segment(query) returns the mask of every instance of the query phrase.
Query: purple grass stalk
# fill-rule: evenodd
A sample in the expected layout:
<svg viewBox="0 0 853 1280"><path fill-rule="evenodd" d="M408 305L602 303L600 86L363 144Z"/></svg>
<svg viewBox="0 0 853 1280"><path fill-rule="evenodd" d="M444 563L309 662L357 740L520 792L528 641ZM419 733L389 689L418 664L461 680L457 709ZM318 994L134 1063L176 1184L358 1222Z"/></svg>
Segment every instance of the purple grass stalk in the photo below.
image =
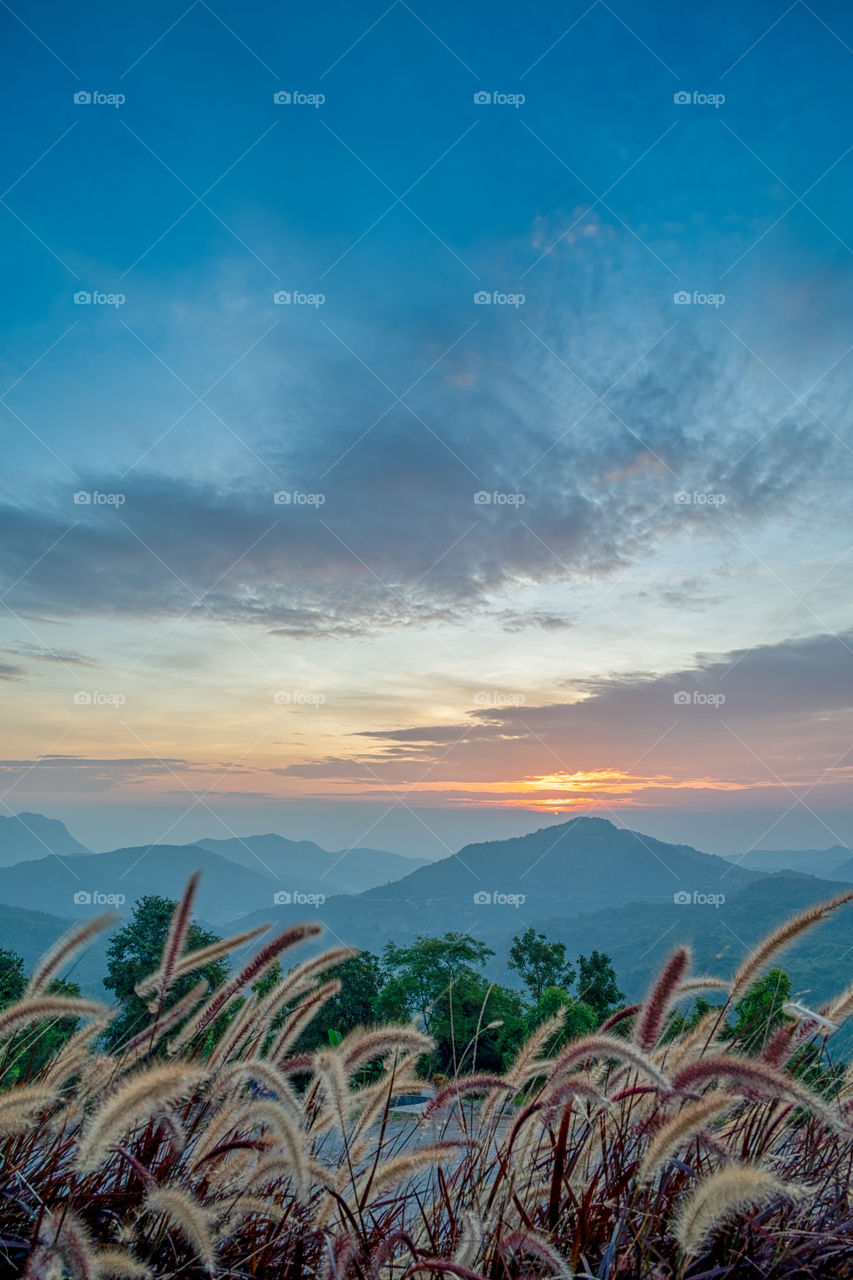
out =
<svg viewBox="0 0 853 1280"><path fill-rule="evenodd" d="M687 948L681 947L674 951L644 1004L635 1035L636 1041L644 1050L649 1051L657 1044L664 1026L671 1005L690 962L690 954Z"/></svg>

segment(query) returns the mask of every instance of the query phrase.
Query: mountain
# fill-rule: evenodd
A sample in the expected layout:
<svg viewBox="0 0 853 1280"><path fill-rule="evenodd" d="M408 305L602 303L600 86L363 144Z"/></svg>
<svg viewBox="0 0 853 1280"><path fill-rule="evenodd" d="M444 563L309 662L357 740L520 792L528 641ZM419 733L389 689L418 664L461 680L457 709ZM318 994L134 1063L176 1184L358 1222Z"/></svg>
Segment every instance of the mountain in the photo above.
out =
<svg viewBox="0 0 853 1280"><path fill-rule="evenodd" d="M3 947L23 957L25 974L31 974L36 964L55 942L65 934L74 923L70 918L63 918L37 910L32 910L0 904L0 939ZM85 994L109 1002L102 980L106 970L106 936L100 935L67 964L61 968L59 975L78 983Z"/></svg>
<svg viewBox="0 0 853 1280"><path fill-rule="evenodd" d="M48 854L55 854L61 857L84 855L90 852L72 836L62 822L39 814L23 812L13 816L0 816L0 867L13 865L26 860L42 859Z"/></svg>
<svg viewBox="0 0 853 1280"><path fill-rule="evenodd" d="M742 868L766 872L793 871L814 876L841 879L847 878L838 874L840 866L853 858L853 851L839 844L823 850L752 850L742 855L729 855L729 860Z"/></svg>
<svg viewBox="0 0 853 1280"><path fill-rule="evenodd" d="M853 856L850 856L838 866L835 869L833 876L834 879L845 882L853 882Z"/></svg>
<svg viewBox="0 0 853 1280"><path fill-rule="evenodd" d="M195 846L154 845L65 858L47 857L0 868L0 903L31 910L38 904L39 909L74 919L112 907L127 915L138 897L152 893L175 899L179 898L193 870L203 871L197 899L196 915L209 923L220 924L241 913L256 911L269 919L275 888L266 875L260 875L212 852Z"/></svg>
<svg viewBox="0 0 853 1280"><path fill-rule="evenodd" d="M421 866L427 865L427 860L369 848L355 848L337 852L329 852L311 841L291 841L275 833L242 838L220 839L203 839L195 843L201 847L288 885L292 889L308 893L322 892L326 895L357 893L402 877Z"/></svg>
<svg viewBox="0 0 853 1280"><path fill-rule="evenodd" d="M455 855L426 865L395 882L366 891L354 898L334 897L321 906L317 915L339 938L375 950L390 938L401 943L418 933L439 934L449 930L470 931L487 940L512 934L543 917L567 917L633 902L654 902L672 905L676 894L707 899L716 895L733 896L761 876L760 872L745 870L720 857L682 845L668 844L597 818L582 817L509 840L468 845ZM290 903L279 914L296 919L298 903Z"/></svg>
<svg viewBox="0 0 853 1280"><path fill-rule="evenodd" d="M727 978L731 976L753 946L777 926L807 908L849 890L849 885L790 872L770 875L749 885L718 907L699 904L632 903L617 908L569 918L543 917L536 925L552 939L565 942L571 958L596 948L611 956L619 983L629 1000L639 1000L671 951L682 942L691 945L694 972ZM779 953L772 963L788 971L796 995L813 1008L853 983L853 902L838 909ZM711 991L705 995L713 1001L720 997ZM497 948L499 961L506 949Z"/></svg>

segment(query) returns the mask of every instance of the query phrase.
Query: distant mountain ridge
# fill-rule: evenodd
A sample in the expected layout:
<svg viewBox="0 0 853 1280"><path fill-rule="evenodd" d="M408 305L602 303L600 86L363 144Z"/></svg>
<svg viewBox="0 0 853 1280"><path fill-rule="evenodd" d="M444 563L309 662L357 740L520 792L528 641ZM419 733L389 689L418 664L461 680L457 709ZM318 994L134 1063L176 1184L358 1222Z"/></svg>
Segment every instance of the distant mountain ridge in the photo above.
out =
<svg viewBox="0 0 853 1280"><path fill-rule="evenodd" d="M0 867L13 865L23 861L43 858L49 853L62 857L88 854L90 851L72 836L63 822L34 813L22 812L13 816L0 816Z"/></svg>
<svg viewBox="0 0 853 1280"><path fill-rule="evenodd" d="M275 833L241 838L198 840L197 845L274 879L290 879L304 892L323 892L327 895L359 892L398 879L427 864L427 860L369 848L352 848L337 852L327 851L312 841L292 841Z"/></svg>
<svg viewBox="0 0 853 1280"><path fill-rule="evenodd" d="M842 876L838 874L843 865L853 860L853 849L837 844L827 849L817 850L751 850L741 855L728 855L729 860L743 868L768 872L789 871L834 879L853 879L853 875Z"/></svg>

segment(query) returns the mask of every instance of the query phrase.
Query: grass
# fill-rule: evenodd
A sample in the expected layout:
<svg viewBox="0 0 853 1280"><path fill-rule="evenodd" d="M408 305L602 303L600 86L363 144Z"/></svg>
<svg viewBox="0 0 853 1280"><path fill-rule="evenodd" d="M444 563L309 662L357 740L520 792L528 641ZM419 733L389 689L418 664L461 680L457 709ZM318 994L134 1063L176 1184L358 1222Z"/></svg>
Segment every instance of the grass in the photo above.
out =
<svg viewBox="0 0 853 1280"><path fill-rule="evenodd" d="M170 998L172 983L198 966L185 947L196 882L194 877L175 913L159 970L143 986L154 1023L118 1050L101 1049L110 1010L48 992L59 968L92 934L84 927L45 957L22 1000L0 1012L0 1256L4 1275L50 1280L113 1277L264 1277L378 1280L433 1275L467 1280L581 1276L641 1278L852 1277L850 1183L853 1158L853 1073L815 1071L815 1054L853 1007L853 991L846 991L817 1017L802 1009L749 1055L725 1033L729 1010L782 946L847 900L838 898L779 929L745 961L723 1008L713 1007L700 1024L672 1035L671 1009L706 980L691 978L687 951L675 951L641 1007L619 1013L595 1034L567 1043L548 1057L560 1018L538 1029L505 1075L462 1075L440 1086L426 1114L403 1124L391 1115L391 1099L419 1088L415 1068L431 1042L413 1025L352 1030L337 1045L306 1055L297 1051L303 1028L337 989L326 975L343 950L291 967L267 995L244 998L252 983L312 929L283 933L216 993L200 984L176 1005ZM10 1080L29 1046L55 1019L74 1015L81 1028L38 1073ZM810 1081L796 1066L811 1045Z"/></svg>

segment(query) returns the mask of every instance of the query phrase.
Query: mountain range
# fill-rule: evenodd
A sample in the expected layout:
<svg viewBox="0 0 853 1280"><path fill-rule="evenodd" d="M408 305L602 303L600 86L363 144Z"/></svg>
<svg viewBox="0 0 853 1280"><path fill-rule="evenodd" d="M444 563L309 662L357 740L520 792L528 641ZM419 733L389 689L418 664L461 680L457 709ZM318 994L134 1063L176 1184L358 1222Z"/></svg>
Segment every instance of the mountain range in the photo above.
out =
<svg viewBox="0 0 853 1280"><path fill-rule="evenodd" d="M431 863L380 850L356 849L332 853L309 841L293 841L272 834L180 845L137 846L94 855L83 848L60 822L24 814L0 821L0 921L5 945L22 955L28 965L74 921L111 905L127 916L137 898L150 892L177 899L192 871L203 871L195 916L220 934L267 922L276 927L311 917L326 928L322 946L340 940L378 953L388 940L404 945L418 934L473 933L496 951L489 976L511 982L504 960L513 936L531 925L566 943L570 957L596 948L612 956L622 988L631 999L639 995L664 956L679 941L691 942L699 969L729 973L758 938L796 910L833 896L853 881L853 857L841 845L824 851L779 851L741 859L723 858L685 845L670 844L599 818L580 817L515 838L467 845L454 855ZM840 910L793 954L798 991L826 993L848 983L847 952L853 953L853 914ZM74 976L88 990L99 992L105 942L102 938L78 961ZM790 867L790 863L832 871L827 879ZM13 851L26 853L15 865L4 865ZM765 867L749 865L760 856Z"/></svg>

